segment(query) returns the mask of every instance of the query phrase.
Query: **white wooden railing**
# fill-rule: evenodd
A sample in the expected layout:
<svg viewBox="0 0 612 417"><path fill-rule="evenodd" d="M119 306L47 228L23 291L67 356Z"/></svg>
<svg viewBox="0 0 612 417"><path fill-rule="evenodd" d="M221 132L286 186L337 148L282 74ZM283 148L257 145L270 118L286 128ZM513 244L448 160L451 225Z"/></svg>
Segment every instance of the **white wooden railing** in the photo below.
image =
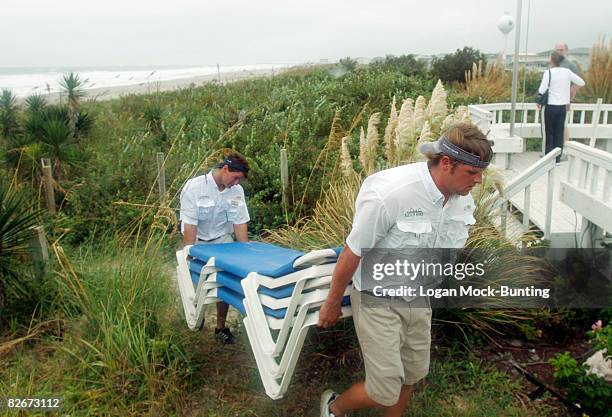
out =
<svg viewBox="0 0 612 417"><path fill-rule="evenodd" d="M599 103L579 104L572 104L567 115L568 122L567 126L570 139L596 139L606 142L598 144L601 149L612 151L612 123L612 104L603 104ZM524 151L524 141L522 151L513 151L517 146L507 147L503 142L515 140L509 136L509 123L511 112L511 103L493 103L489 104L473 105L468 106L472 121L481 128L483 132L492 132L496 143L494 153L515 153ZM542 138L541 119L541 114L534 103L517 103L515 113L515 135L524 138ZM499 135L505 130L506 135ZM499 149L495 149L498 143L500 145ZM593 140L592 146L596 145Z"/></svg>
<svg viewBox="0 0 612 417"><path fill-rule="evenodd" d="M591 146L573 141L565 145L569 159L569 179L561 184L561 201L581 214L584 219L580 236L586 236L587 243L604 238L605 232L612 232L612 204L610 200L612 191L612 104L602 104L601 99L595 104L572 104L567 116L567 127L570 139L582 140ZM509 132L511 113L511 103L494 103L468 106L472 121L494 141L495 164L502 169L508 169L511 164L511 155L524 152L526 148L525 138L542 138L541 118L542 114L533 103L517 103L515 113L515 128L514 135L510 136ZM530 222L531 185L540 177L547 174L546 214L544 224L544 237L550 238L551 233L555 164L555 157L561 153L560 149L556 149L542 158L532 166L509 183L504 192L496 202L495 207L501 209L501 227L505 234L507 216L511 198L520 192L524 192L523 225L526 230Z"/></svg>
<svg viewBox="0 0 612 417"><path fill-rule="evenodd" d="M501 208L501 230L505 235L508 211L509 209L510 199L522 191L524 192L523 217L523 226L527 231L530 221L531 185L543 175L548 175L547 181L546 212L546 218L544 230L544 238L549 240L551 232L554 180L556 163L555 162L556 157L561 154L561 148L556 148L546 155L524 172L508 183L491 208L494 209Z"/></svg>
<svg viewBox="0 0 612 417"><path fill-rule="evenodd" d="M612 232L612 154L580 143L571 142L566 145L565 151L568 156L569 162L568 179L561 182L560 200L573 209L583 217L581 236L579 246L583 247L598 246L594 242L603 239L605 232Z"/></svg>

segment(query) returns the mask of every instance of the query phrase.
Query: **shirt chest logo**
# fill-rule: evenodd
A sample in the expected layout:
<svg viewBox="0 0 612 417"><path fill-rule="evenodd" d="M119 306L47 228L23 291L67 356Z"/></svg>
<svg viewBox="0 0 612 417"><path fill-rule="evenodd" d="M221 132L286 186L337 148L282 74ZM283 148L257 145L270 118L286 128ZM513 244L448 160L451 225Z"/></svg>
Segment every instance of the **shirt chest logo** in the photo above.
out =
<svg viewBox="0 0 612 417"><path fill-rule="evenodd" d="M404 213L404 217L409 218L417 217L421 217L424 216L424 213L422 209L418 208L408 208Z"/></svg>

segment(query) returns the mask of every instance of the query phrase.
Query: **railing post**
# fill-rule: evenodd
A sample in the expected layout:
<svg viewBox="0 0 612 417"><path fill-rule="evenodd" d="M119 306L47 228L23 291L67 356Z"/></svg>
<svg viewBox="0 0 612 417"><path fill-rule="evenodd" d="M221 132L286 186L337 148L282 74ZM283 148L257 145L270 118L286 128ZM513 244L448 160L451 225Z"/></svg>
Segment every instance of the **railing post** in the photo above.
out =
<svg viewBox="0 0 612 417"><path fill-rule="evenodd" d="M531 186L530 185L525 188L524 193L524 195L523 226L527 229L529 228L530 214L530 208Z"/></svg>
<svg viewBox="0 0 612 417"><path fill-rule="evenodd" d="M590 187L590 191L591 195L595 195L597 191L597 186L599 174L599 166L597 165L593 165L592 168L591 182Z"/></svg>
<svg viewBox="0 0 612 417"><path fill-rule="evenodd" d="M578 179L578 187L585 189L586 187L588 173L590 165L588 161L584 159L580 159L580 165Z"/></svg>
<svg viewBox="0 0 612 417"><path fill-rule="evenodd" d="M43 180L45 189L45 193L47 205L48 210L50 214L54 215L56 214L55 197L54 193L52 168L50 159L46 158L41 158L41 164L43 175Z"/></svg>
<svg viewBox="0 0 612 417"><path fill-rule="evenodd" d="M575 175L571 175L574 173L574 169L577 164L577 159L573 154L569 154L568 157L568 169L567 173L568 173L567 177L567 181L572 184L577 182L577 179Z"/></svg>
<svg viewBox="0 0 612 417"><path fill-rule="evenodd" d="M552 222L553 197L554 195L554 179L556 167L553 167L548 173L547 191L546 214L545 222L544 239L550 239Z"/></svg>
<svg viewBox="0 0 612 417"><path fill-rule="evenodd" d="M160 205L163 205L165 197L165 160L163 152L158 152L157 155L158 183L159 197Z"/></svg>
<svg viewBox="0 0 612 417"><path fill-rule="evenodd" d="M596 143L598 126L599 126L599 121L602 103L602 98L598 98L597 100L596 107L593 113L593 128L592 133L589 144L590 147L595 147Z"/></svg>

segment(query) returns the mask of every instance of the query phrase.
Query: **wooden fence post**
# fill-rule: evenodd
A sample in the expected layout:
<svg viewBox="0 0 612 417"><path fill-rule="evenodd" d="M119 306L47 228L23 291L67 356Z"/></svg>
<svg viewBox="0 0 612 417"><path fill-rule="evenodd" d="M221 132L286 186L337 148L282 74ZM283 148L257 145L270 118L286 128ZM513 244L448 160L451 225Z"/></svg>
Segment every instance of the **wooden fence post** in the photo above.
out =
<svg viewBox="0 0 612 417"><path fill-rule="evenodd" d="M41 163L43 175L43 180L44 182L47 207L50 214L54 215L56 214L55 199L53 183L53 179L52 168L50 159L46 158L41 158Z"/></svg>
<svg viewBox="0 0 612 417"><path fill-rule="evenodd" d="M157 155L158 182L159 195L160 205L163 205L165 197L165 173L164 152L158 152Z"/></svg>
<svg viewBox="0 0 612 417"><path fill-rule="evenodd" d="M30 229L32 230L32 235L29 243L32 255L34 265L38 278L42 278L46 270L49 258L46 238L43 226L34 226Z"/></svg>

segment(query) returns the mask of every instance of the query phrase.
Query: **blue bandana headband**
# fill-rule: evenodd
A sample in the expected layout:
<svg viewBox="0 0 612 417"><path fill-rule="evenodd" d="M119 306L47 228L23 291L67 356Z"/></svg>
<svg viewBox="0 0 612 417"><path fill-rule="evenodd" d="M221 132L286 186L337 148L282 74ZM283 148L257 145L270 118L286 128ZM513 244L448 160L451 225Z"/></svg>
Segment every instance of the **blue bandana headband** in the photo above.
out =
<svg viewBox="0 0 612 417"><path fill-rule="evenodd" d="M441 137L437 142L424 142L419 145L419 151L423 154L443 154L465 164L480 168L487 168L490 162L484 161L477 155L468 152L456 145L452 143L445 137Z"/></svg>

